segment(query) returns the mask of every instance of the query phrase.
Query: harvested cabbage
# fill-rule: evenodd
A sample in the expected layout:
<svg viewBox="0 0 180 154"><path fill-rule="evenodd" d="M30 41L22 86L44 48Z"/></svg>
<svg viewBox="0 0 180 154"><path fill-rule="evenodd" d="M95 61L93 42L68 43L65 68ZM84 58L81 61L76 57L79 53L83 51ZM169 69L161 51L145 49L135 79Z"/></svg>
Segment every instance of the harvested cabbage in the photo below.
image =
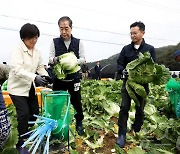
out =
<svg viewBox="0 0 180 154"><path fill-rule="evenodd" d="M134 102L138 105L139 102L136 96L137 94L145 99L146 99L147 95L145 89L142 85L145 84L151 83L161 85L161 84L165 84L171 77L171 73L168 68L167 68L163 65L159 65L154 63L153 59L152 59L150 54L148 51L143 54L140 52L138 58L131 62L126 66L126 70L127 70L129 75L126 84L126 88L130 97L134 100Z"/></svg>
<svg viewBox="0 0 180 154"><path fill-rule="evenodd" d="M54 67L53 72L57 77L59 79L65 79L68 73L69 74L70 74L78 72L80 70L80 66L78 65L77 58L74 53L75 52L68 52L70 53L66 53L60 56L58 56L58 62Z"/></svg>

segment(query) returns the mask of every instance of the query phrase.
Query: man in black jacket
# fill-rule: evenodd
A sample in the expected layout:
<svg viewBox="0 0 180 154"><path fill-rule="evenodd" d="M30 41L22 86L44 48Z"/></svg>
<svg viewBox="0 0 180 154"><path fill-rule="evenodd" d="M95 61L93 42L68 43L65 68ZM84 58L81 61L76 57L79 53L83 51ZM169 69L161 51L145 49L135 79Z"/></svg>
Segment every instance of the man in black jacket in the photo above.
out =
<svg viewBox="0 0 180 154"><path fill-rule="evenodd" d="M60 31L60 37L56 38L53 39L50 49L50 54L49 61L51 64L55 64L59 61L57 57L69 52L74 52L74 53L77 58L77 62L78 64L82 64L85 60L84 52L84 48L82 43L80 39L75 38L71 33L72 31L72 21L68 16L64 16L59 19L58 24ZM79 135L83 135L84 131L83 130L82 121L84 117L83 113L81 100L80 83L81 76L79 72L78 70L78 72L70 74L67 75L65 79L61 80L59 79L55 76L53 80L53 89L54 91L59 90L68 90L71 96L71 102L73 106L77 113L75 114L76 122L76 129Z"/></svg>
<svg viewBox="0 0 180 154"><path fill-rule="evenodd" d="M101 80L101 70L102 68L99 61L97 61L95 67L94 66L95 76L96 81L97 80Z"/></svg>
<svg viewBox="0 0 180 154"><path fill-rule="evenodd" d="M88 65L87 67L86 61L82 64L81 68L82 72L82 77L83 79L87 79L88 78L89 70Z"/></svg>
<svg viewBox="0 0 180 154"><path fill-rule="evenodd" d="M126 69L127 64L132 61L139 57L138 56L139 52L143 53L149 51L151 55L153 60L155 61L155 54L154 47L150 45L145 43L143 36L145 32L145 25L141 22L136 22L130 25L130 32L132 43L128 45L124 46L117 60L117 66L118 72L119 74L124 76L122 90L122 100L119 114L119 118L118 123L119 129L118 134L118 138L116 143L122 148L125 146L127 127L128 113L130 109L131 105L131 99L126 89L126 82L128 77L128 73ZM137 97L140 103L140 106L135 105L136 110L135 119L134 123L133 123L131 131L135 132L135 133L140 131L142 124L143 126L144 116L144 111L145 101L142 97L138 96ZM150 93L149 92L148 84L144 84L146 85L143 85L146 91L146 93Z"/></svg>

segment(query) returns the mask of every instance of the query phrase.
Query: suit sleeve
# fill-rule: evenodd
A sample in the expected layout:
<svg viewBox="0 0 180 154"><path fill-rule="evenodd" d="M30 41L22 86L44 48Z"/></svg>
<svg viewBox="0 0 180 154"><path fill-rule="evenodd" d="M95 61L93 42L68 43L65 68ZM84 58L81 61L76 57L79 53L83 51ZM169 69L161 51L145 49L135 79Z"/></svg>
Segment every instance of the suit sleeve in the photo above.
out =
<svg viewBox="0 0 180 154"><path fill-rule="evenodd" d="M78 64L83 64L85 61L85 55L84 46L81 40L80 39L79 46L79 55Z"/></svg>
<svg viewBox="0 0 180 154"><path fill-rule="evenodd" d="M118 59L117 60L117 70L119 74L122 74L122 72L125 68L126 67L125 64L125 48L123 48L119 55Z"/></svg>
<svg viewBox="0 0 180 154"><path fill-rule="evenodd" d="M156 59L155 50L153 46L152 47L150 51L151 56L154 62L156 62Z"/></svg>
<svg viewBox="0 0 180 154"><path fill-rule="evenodd" d="M40 57L39 55L39 61L37 71L39 75L42 75L49 76L47 71L45 70L43 62L40 51L39 53Z"/></svg>

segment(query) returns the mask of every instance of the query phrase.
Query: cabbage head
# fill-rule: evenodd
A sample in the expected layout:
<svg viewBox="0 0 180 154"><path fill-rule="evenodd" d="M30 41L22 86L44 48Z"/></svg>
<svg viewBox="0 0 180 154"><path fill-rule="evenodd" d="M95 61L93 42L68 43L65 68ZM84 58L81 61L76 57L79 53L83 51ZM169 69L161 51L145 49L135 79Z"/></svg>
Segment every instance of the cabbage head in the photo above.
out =
<svg viewBox="0 0 180 154"><path fill-rule="evenodd" d="M74 54L73 52L68 52L70 53L66 53L58 57L59 62L62 66L63 71L64 70L69 70L67 71L72 70L78 65L77 61L77 58Z"/></svg>
<svg viewBox="0 0 180 154"><path fill-rule="evenodd" d="M69 74L70 74L78 72L80 70L80 66L78 65L77 58L74 53L75 52L68 52L70 53L66 53L60 56L58 56L58 62L54 67L53 72L57 77L59 79L65 79L68 73Z"/></svg>
<svg viewBox="0 0 180 154"><path fill-rule="evenodd" d="M128 64L126 67L127 70L129 75L126 84L126 88L130 97L134 100L134 102L138 104L139 102L136 96L138 95L146 99L147 95L144 88L143 84L145 84L152 83L157 85L166 84L167 82L171 77L171 73L168 68L167 68L163 65L159 65L155 63L151 57L150 53L148 51L143 54L140 51L138 58Z"/></svg>

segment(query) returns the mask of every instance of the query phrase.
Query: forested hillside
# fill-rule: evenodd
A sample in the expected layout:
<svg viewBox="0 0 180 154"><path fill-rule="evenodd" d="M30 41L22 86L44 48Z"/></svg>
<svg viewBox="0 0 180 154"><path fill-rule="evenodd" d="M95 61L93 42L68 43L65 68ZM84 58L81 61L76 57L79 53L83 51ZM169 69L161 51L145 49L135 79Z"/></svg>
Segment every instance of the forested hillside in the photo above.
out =
<svg viewBox="0 0 180 154"><path fill-rule="evenodd" d="M173 45L169 46L158 48L154 51L156 51L157 63L159 64L163 64L167 67L172 71L179 71L180 69L180 63L179 63L174 60L174 56L173 55L176 50L180 50L180 43L176 44L178 45L172 46Z"/></svg>
<svg viewBox="0 0 180 154"><path fill-rule="evenodd" d="M180 63L179 63L174 60L174 56L173 55L176 50L180 50L180 43L176 44L178 45L171 45L163 47L157 48L155 49L156 55L156 59L158 64L163 64L167 67L172 71L179 71L180 69ZM116 61L119 55L120 54L116 54L112 56L107 59L104 59L100 61L101 65L104 66L108 65L109 64L116 64ZM91 68L96 65L94 64L97 62L90 62L92 63L88 63L89 68Z"/></svg>

